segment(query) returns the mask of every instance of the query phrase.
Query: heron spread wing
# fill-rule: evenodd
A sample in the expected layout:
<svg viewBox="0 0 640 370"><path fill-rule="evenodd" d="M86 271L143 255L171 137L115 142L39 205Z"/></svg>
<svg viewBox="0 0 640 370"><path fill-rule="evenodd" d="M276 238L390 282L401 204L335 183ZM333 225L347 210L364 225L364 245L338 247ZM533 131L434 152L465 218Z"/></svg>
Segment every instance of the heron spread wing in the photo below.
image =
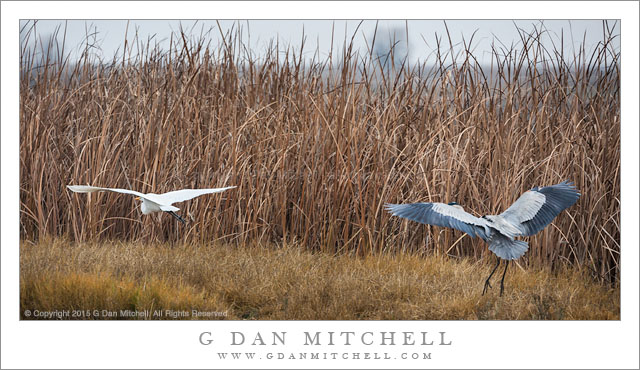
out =
<svg viewBox="0 0 640 370"><path fill-rule="evenodd" d="M526 192L504 212L500 216L518 227L521 231L522 235L529 236L536 234L548 225L560 212L576 203L580 194L572 183L565 181L559 184L543 187L536 187Z"/></svg>
<svg viewBox="0 0 640 370"><path fill-rule="evenodd" d="M178 202L186 201L205 194L216 193L228 190L237 187L235 186L231 186L229 187L220 188L204 189L186 189L168 192L163 194L156 195L155 194L153 198L162 203L168 205Z"/></svg>
<svg viewBox="0 0 640 370"><path fill-rule="evenodd" d="M484 226L488 224L484 219L476 217L468 213L463 210L447 204L441 203L414 203L412 204L386 204L385 209L395 216L403 217L416 222L438 226L453 228L464 232L473 237L478 236L484 239L488 239L488 235L486 235Z"/></svg>
<svg viewBox="0 0 640 370"><path fill-rule="evenodd" d="M106 188L89 186L81 185L67 185L67 188L74 192L83 193L89 193L99 191L108 191L113 192L133 195L145 198L145 194L144 194L131 190L115 188Z"/></svg>

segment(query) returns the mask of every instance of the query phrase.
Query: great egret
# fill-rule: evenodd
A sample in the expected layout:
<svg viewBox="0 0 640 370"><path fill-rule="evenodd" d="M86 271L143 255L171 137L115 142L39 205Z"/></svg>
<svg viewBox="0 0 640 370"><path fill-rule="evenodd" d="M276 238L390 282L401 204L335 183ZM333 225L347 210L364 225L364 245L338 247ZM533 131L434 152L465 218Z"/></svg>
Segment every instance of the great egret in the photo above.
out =
<svg viewBox="0 0 640 370"><path fill-rule="evenodd" d="M506 262L501 282L500 297L504 288L504 281L509 261L518 259L529 249L526 242L513 239L517 236L530 236L536 234L548 225L558 214L575 203L580 195L571 182L565 181L558 184L539 188L535 187L522 194L507 210L498 215L486 215L479 218L465 212L461 206L454 202L446 204L438 203L386 204L385 208L393 215L426 224L453 228L464 232L473 237L478 236L489 244L489 250L496 254L497 264L485 282L483 292L483 296L490 284L490 280L503 258Z"/></svg>
<svg viewBox="0 0 640 370"><path fill-rule="evenodd" d="M203 189L186 189L173 191L161 194L150 193L146 194L131 190L115 188L108 188L79 185L66 185L71 191L79 193L89 193L99 191L107 191L125 194L135 195L137 200L142 200L141 210L144 215L156 212L164 211L172 215L184 224L187 222L180 216L174 212L180 209L171 204L184 201L206 194L222 192L237 187L233 186L221 188Z"/></svg>

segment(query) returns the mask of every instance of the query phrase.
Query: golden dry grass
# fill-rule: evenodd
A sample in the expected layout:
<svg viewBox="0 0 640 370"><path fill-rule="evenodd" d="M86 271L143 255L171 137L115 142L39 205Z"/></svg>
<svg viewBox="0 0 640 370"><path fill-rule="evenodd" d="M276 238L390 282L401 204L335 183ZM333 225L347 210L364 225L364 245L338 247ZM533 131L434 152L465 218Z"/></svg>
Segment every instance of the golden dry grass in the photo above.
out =
<svg viewBox="0 0 640 370"><path fill-rule="evenodd" d="M125 242L105 242L75 243L57 239L36 243L22 242L20 255L21 295L21 310L140 310L191 310L225 312L225 319L386 319L419 320L498 319L538 320L585 319L620 319L619 286L609 287L595 281L587 274L572 268L564 268L552 273L547 269L521 269L512 264L507 276L503 297L498 297L499 278L494 277L494 288L482 297L482 285L491 268L491 263L431 256L427 257L405 253L368 255L363 257L312 252L300 245L266 247L255 244L239 247L220 244L149 244Z"/></svg>

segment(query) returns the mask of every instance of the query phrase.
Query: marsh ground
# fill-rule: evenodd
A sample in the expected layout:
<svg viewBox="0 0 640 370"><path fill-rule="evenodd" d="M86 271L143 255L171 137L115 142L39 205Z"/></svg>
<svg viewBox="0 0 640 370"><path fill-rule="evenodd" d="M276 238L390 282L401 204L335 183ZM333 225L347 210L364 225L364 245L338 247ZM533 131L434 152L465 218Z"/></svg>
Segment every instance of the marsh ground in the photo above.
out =
<svg viewBox="0 0 640 370"><path fill-rule="evenodd" d="M492 268L493 258L478 262L467 258L457 259L449 257L386 253L361 257L312 252L298 245L277 246L245 245L241 247L221 244L179 244L106 242L98 243L73 243L58 239L36 243L22 242L20 255L21 315L24 320L24 310L50 311L55 310L156 310L224 312L222 319L280 319L293 320L338 319L459 320L495 319L502 320L620 319L620 288L603 285L575 268L544 269L524 268L512 263L506 278L504 296L499 298L499 275L494 276L493 290L482 296L482 283Z"/></svg>

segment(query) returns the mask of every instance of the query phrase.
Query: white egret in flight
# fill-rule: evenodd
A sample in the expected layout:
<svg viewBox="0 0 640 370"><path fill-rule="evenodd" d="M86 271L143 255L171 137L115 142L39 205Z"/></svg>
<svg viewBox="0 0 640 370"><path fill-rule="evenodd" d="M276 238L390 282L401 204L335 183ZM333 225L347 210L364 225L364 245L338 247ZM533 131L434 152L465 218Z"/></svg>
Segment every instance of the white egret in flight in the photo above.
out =
<svg viewBox="0 0 640 370"><path fill-rule="evenodd" d="M135 195L137 200L142 200L141 210L144 215L156 212L164 211L172 215L184 224L187 222L180 216L174 212L180 209L171 204L184 201L206 194L222 192L237 187L233 186L221 188L203 189L185 189L173 191L161 194L157 194L151 193L145 194L131 190L115 188L107 188L79 185L69 185L67 186L72 192L83 193L89 193L99 191L107 191L125 194Z"/></svg>
<svg viewBox="0 0 640 370"><path fill-rule="evenodd" d="M384 208L393 215L426 224L452 228L462 231L473 237L478 236L489 244L489 248L497 257L497 263L484 284L483 295L490 286L490 280L503 258L506 262L501 282L500 297L504 288L504 281L509 261L520 258L528 249L528 245L525 241L515 240L515 236L531 236L537 233L547 226L560 212L576 203L580 195L571 182L565 181L559 184L543 187L536 187L524 193L505 211L498 215L486 215L479 218L465 212L461 206L454 202L446 204L438 203L386 204Z"/></svg>

